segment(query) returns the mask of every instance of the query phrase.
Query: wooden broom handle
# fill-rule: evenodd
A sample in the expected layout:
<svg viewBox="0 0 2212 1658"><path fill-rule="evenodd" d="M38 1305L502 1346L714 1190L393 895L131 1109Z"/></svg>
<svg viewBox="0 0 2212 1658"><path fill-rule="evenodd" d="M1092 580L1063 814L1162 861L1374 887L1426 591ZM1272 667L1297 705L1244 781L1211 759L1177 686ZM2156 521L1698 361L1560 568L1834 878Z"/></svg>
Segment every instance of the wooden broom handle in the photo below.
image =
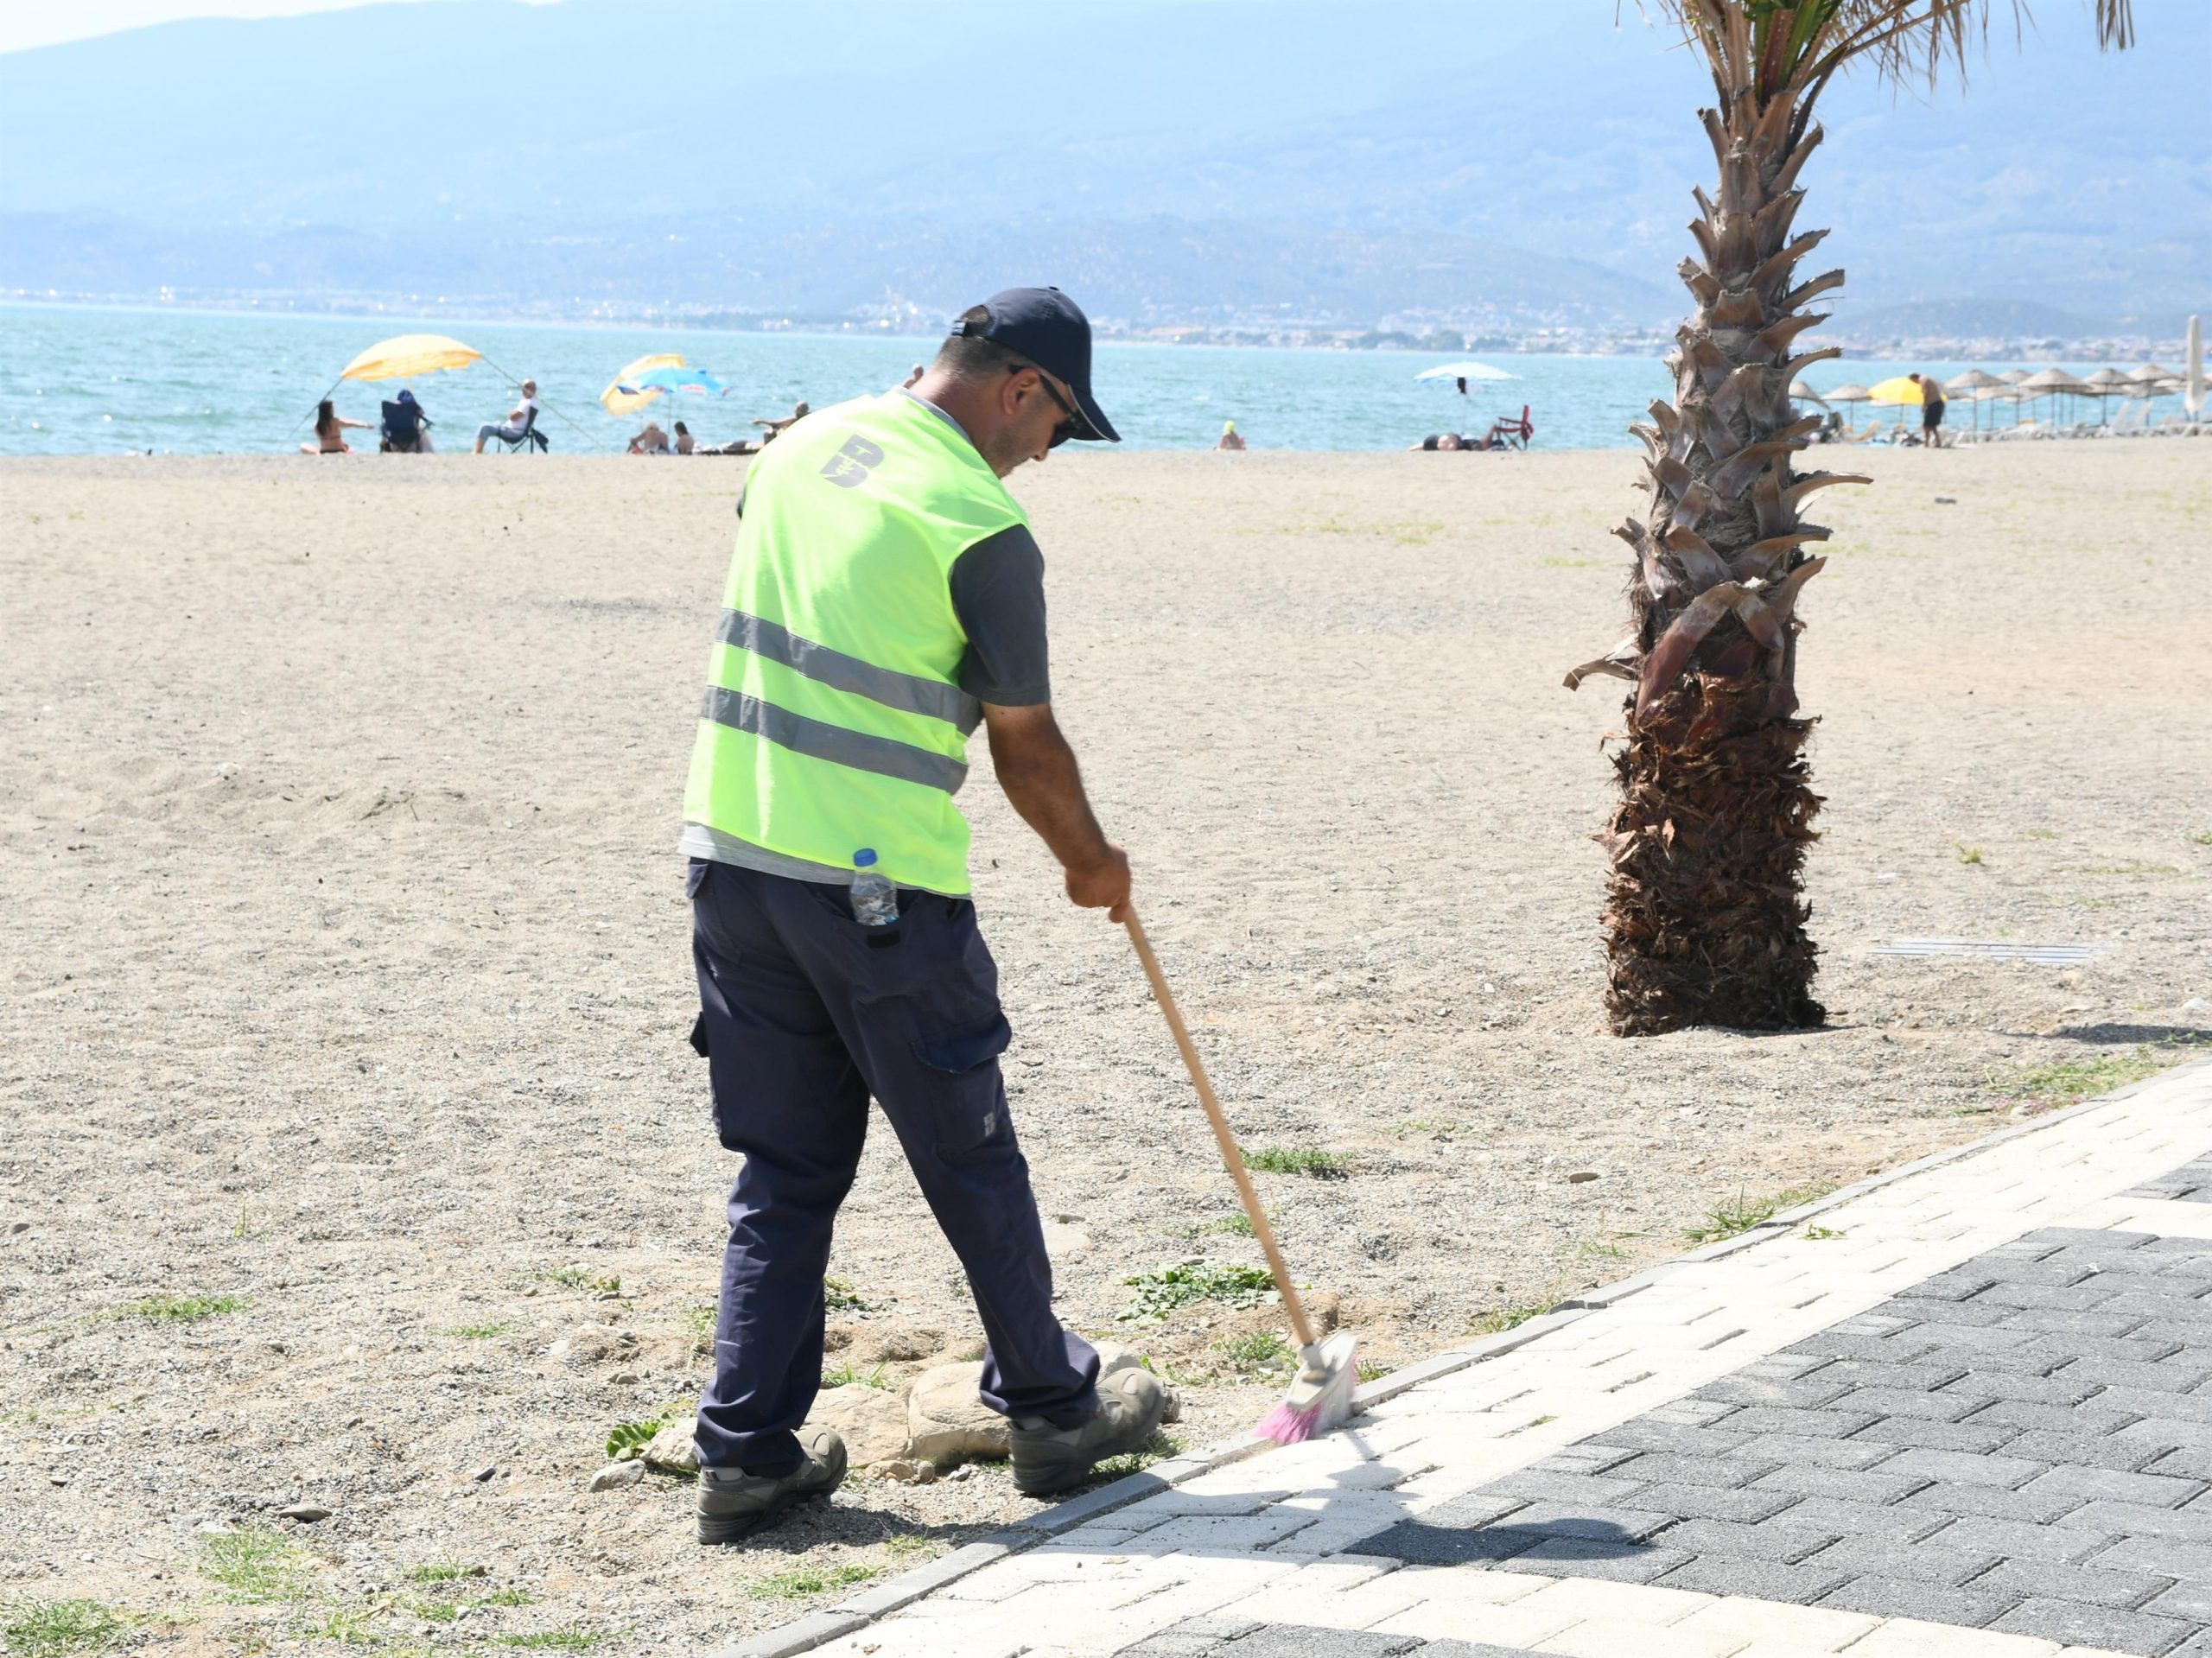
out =
<svg viewBox="0 0 2212 1658"><path fill-rule="evenodd" d="M1311 1349L1315 1342L1304 1309L1260 1199L1251 1182L1240 1148L1211 1087L1200 1058L1133 905L1128 907L1125 924L1157 1001L1166 1019L1209 1121L1226 1169L1236 1184L1244 1208L1271 1271L1300 1349Z"/></svg>

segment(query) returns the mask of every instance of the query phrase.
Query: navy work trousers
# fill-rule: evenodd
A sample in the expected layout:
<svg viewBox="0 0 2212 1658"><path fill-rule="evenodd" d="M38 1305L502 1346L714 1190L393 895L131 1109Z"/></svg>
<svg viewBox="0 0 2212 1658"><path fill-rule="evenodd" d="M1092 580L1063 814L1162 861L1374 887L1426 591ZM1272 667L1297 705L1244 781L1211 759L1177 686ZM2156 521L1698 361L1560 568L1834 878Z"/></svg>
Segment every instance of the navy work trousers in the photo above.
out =
<svg viewBox="0 0 2212 1658"><path fill-rule="evenodd" d="M823 1285L836 1215L855 1176L872 1095L881 1105L935 1217L963 1265L988 1338L980 1396L994 1410L1072 1426L1096 1413L1096 1351L1062 1326L1052 1312L1051 1269L1028 1174L1008 1114L998 1059L1011 1035L997 1000L996 970L968 900L902 890L898 922L878 929L855 921L845 888L696 860L690 867L695 955L718 1134L723 1146L745 1156L730 1197L713 1379L699 1406L696 1437L702 1465L780 1475L803 1459L796 1435L819 1391L824 1323Z"/></svg>

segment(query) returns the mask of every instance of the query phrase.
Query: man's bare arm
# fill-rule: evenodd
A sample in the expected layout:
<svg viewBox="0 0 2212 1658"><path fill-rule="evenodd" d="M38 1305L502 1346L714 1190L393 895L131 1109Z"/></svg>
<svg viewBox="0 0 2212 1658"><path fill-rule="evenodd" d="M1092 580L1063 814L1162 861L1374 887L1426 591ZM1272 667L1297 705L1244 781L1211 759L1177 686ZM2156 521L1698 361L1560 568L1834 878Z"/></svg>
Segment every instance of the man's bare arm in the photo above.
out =
<svg viewBox="0 0 2212 1658"><path fill-rule="evenodd" d="M1106 908L1116 922L1126 918L1131 878L1126 855L1105 838L1085 795L1076 759L1048 705L1010 707L985 703L983 710L992 757L1000 784L1014 807L1038 834L1064 867L1067 894L1078 905Z"/></svg>

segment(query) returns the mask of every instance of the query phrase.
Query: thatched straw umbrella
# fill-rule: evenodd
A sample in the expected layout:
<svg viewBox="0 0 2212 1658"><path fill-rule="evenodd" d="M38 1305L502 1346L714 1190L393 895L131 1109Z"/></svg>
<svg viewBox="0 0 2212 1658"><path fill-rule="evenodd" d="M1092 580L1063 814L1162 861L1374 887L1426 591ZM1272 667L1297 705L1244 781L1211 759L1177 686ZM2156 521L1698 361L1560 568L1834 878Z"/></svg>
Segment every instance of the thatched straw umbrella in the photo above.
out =
<svg viewBox="0 0 2212 1658"><path fill-rule="evenodd" d="M1980 429L1979 409L1981 399L1977 394L1990 389L2001 386L2003 383L1995 377L1978 369L1970 369L1945 384L1944 391L1955 397L1973 397L1976 410L1975 430L1978 435Z"/></svg>

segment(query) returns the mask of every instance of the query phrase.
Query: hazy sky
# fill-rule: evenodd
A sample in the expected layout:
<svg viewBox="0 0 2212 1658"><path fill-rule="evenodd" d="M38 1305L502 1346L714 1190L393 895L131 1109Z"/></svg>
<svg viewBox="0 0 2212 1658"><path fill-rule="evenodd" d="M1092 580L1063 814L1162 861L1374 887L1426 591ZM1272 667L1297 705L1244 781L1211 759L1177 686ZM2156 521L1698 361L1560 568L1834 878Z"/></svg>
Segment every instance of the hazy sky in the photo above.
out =
<svg viewBox="0 0 2212 1658"><path fill-rule="evenodd" d="M65 5L34 5L28 0L0 0L0 53L192 17L261 17L344 9L363 3L365 0L74 0Z"/></svg>

